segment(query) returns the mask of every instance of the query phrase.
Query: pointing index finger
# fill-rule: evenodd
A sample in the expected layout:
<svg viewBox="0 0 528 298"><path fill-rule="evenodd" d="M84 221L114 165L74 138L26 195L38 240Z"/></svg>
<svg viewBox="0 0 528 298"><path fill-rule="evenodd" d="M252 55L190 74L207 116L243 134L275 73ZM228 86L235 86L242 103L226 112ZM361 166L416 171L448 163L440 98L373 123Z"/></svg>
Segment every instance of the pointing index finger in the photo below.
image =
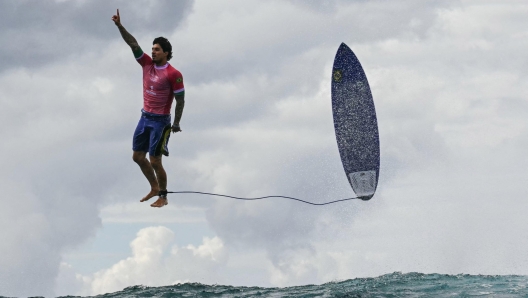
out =
<svg viewBox="0 0 528 298"><path fill-rule="evenodd" d="M117 16L119 17L120 16L119 13L119 9L117 9Z"/></svg>

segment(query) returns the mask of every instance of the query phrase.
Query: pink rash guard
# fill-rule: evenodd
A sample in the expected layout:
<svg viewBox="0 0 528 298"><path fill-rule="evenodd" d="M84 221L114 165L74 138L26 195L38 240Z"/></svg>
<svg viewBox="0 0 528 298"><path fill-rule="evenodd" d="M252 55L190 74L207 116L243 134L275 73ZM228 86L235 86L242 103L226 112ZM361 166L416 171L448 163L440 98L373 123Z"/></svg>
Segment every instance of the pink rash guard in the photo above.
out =
<svg viewBox="0 0 528 298"><path fill-rule="evenodd" d="M174 97L174 94L180 93L184 91L184 87L182 74L168 63L162 66L158 66L154 64L150 56L144 53L140 57L136 59L143 69L143 93L144 103L143 110L150 113L165 115L169 115Z"/></svg>

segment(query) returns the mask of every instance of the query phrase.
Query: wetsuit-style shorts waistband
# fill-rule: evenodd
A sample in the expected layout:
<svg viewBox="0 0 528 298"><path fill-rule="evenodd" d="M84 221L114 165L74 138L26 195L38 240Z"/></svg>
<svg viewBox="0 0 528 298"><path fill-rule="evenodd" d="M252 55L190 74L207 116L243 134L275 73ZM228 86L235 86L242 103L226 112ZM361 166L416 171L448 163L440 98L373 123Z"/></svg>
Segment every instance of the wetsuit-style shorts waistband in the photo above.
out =
<svg viewBox="0 0 528 298"><path fill-rule="evenodd" d="M152 120L155 120L166 121L170 122L171 118L171 115L169 114L163 115L165 114L158 114L147 112L146 111L142 109L141 111L142 113L142 117Z"/></svg>

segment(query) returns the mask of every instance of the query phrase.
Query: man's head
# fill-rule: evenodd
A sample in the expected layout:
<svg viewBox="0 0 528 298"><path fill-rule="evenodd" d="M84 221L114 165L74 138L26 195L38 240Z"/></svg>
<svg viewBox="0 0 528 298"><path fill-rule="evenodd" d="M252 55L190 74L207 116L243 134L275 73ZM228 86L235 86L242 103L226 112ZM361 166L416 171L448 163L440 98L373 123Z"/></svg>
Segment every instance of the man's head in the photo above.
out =
<svg viewBox="0 0 528 298"><path fill-rule="evenodd" d="M166 38L162 37L158 37L154 39L153 43L152 52L152 56L153 62L158 63L159 63L165 60L168 61L172 58L172 47L170 43Z"/></svg>

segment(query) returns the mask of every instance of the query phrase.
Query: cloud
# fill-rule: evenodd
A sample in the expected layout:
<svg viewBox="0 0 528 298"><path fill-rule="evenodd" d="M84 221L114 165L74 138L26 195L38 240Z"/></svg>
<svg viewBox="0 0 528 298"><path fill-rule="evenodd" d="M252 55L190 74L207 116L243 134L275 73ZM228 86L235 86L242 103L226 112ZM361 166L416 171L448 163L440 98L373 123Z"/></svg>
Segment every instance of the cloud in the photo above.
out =
<svg viewBox="0 0 528 298"><path fill-rule="evenodd" d="M124 73L119 79L113 70L119 62L108 49L116 49L115 54L129 58L131 68L136 65L127 46L112 48L120 38L117 30L110 20L114 8L104 13L104 30L100 14L107 6L100 2L53 2L47 3L20 1L0 3L0 23L2 40L10 40L0 52L0 56L4 62L0 68L0 101L4 107L0 113L1 137L0 149L4 156L1 160L0 184L4 198L1 204L3 225L2 234L6 242L0 246L4 257L0 258L1 296L52 295L61 262L62 255L95 235L96 229L102 227L98 209L105 200L111 201L116 182L126 178L109 169L121 167L124 160L127 165L130 158L122 153L122 148L130 148L129 140L119 137L127 128L127 120L114 115L129 108L120 105L127 100L128 84L120 85L127 78ZM165 35L181 23L192 2L179 2L170 6L179 10L172 15L179 16L176 21L158 22L168 26L157 31ZM146 6L142 9L123 4L121 14L134 10L145 14L145 19L163 8ZM128 21L145 26L153 23L130 14ZM130 106L137 115L140 106ZM93 26L85 25L88 18ZM100 30L114 33L101 34Z"/></svg>
<svg viewBox="0 0 528 298"><path fill-rule="evenodd" d="M69 58L74 58L87 52L99 53L105 45L118 37L112 25L111 17L119 7L122 21L126 28L135 31L140 36L147 31L151 34L155 32L159 35L170 33L174 28L180 25L192 7L194 1L188 0L175 2L163 0L155 1L136 1L132 3L125 1L64 1L38 2L21 0L23 1L7 1L0 3L0 28L4 29L0 33L0 39L7 41L0 53L0 58L4 62L0 68L0 72L13 68L23 67L32 69L53 63L64 61Z"/></svg>
<svg viewBox="0 0 528 298"><path fill-rule="evenodd" d="M148 204L138 204L137 200L132 203L118 203L106 206L101 209L101 216L103 219L103 223L137 223L141 222L148 223L156 222L161 223L202 223L206 221L204 215L204 209L199 207L181 206L173 206L172 199L169 205L163 208L161 212L156 212L159 211L153 208L154 212L145 212L146 206Z"/></svg>
<svg viewBox="0 0 528 298"><path fill-rule="evenodd" d="M287 65L301 53L323 48L328 51L327 62L333 57L336 46L342 42L365 43L385 40L389 38L421 38L433 24L436 9L447 5L439 2L407 1L405 5L380 1L336 1L319 3L312 1L265 2L231 1L230 10L224 10L225 4L212 2L196 2L194 9L195 13L190 15L186 26L174 32L173 38L179 41L180 55L176 58L186 77L194 81L207 82L217 81L228 82L234 77L254 74L278 75L283 65ZM309 64L320 63L322 59L313 59ZM335 7L335 9L319 9L326 6ZM279 94L284 95L287 91L279 89ZM286 80L290 77L280 76L280 80ZM198 36L206 36L209 38L195 38Z"/></svg>
<svg viewBox="0 0 528 298"><path fill-rule="evenodd" d="M93 236L93 229L100 224L95 206L72 196L69 201L58 201L51 197L46 203L41 200L41 194L34 194L25 184L15 180L1 179L0 186L4 195L0 216L3 228L2 236L3 240L0 246L0 251L4 257L0 259L0 273L2 294L7 296L16 295L24 296L41 295L52 295L55 279L58 273L62 252L85 239L85 237Z"/></svg>
<svg viewBox="0 0 528 298"><path fill-rule="evenodd" d="M388 35L368 34L376 25L361 33L372 38L357 38L353 47L365 67L374 93L380 125L382 152L382 172L379 192L369 206L354 204L324 209L310 209L296 203L277 201L243 203L218 200L208 212L208 220L228 246L242 246L249 250L264 248L276 274L271 279L275 285L287 285L327 280L332 275L316 265L321 260L343 261L354 269L341 268L339 277L378 274L405 269L429 272L513 272L520 267L514 263L523 262L524 254L512 256L501 269L493 260L493 251L503 251L499 244L492 246L488 238L472 236L480 231L477 221L486 226L492 222L508 221L517 227L515 232L502 233L495 229L486 237L516 243L516 236L526 232L518 224L520 218L505 216L515 208L522 208L518 199L526 194L520 181L526 178L520 146L526 138L526 121L510 107L522 108L525 104L524 71L510 63L516 59L521 66L527 60L518 49L514 51L515 36L523 35L515 17L499 31L488 26L487 17L497 17L489 5L468 4L451 7L430 7L422 21L418 20L385 31ZM244 125L215 130L206 138L228 140L197 156L196 163L215 191L226 193L245 193L249 196L275 193L320 199L340 198L346 191L339 179L339 165L332 160L332 133L323 115L329 115L328 106L318 104L330 96L325 86L313 82L324 82L331 62L316 59L305 63L313 67L310 71L285 71L291 62L292 68L302 65L299 53L294 60L286 51L277 50L291 61L279 57L274 61L283 67L279 72L272 72L273 64L258 71L268 74L268 86L275 86L269 78L276 74L285 80L299 77L286 74L311 74L288 86L296 86L294 94L268 97L275 105L257 116L259 120L236 119ZM355 245L359 250L348 252L336 250L331 258L321 251L323 240L344 250ZM487 247L487 251L463 264L457 261L479 245ZM501 65L496 56L503 51L510 53L512 58ZM228 85L240 86L234 96L247 84L241 77ZM517 9L515 5L500 5L501 15ZM499 189L510 194L506 202L498 202ZM347 228L361 221L365 231L351 231ZM327 57L325 44L320 40L318 56ZM329 233L337 237L346 235L347 241L326 238ZM370 229L368 223L379 224L379 233ZM383 22L383 27L396 21L396 17ZM497 214L490 217L488 208L496 208ZM457 31L467 21L473 25ZM302 41L303 30L293 42ZM379 3L361 7L367 11ZM233 58L233 64L243 65L237 58ZM472 222L471 227L463 227L466 220ZM497 181L496 189L486 182ZM304 256L298 260L292 257L297 253ZM416 7L409 4L407 14ZM504 40L505 32L513 38ZM389 256L401 261L388 261ZM517 251L514 244L507 249ZM308 95L299 90L311 90ZM258 62L248 69L256 69ZM229 59L228 51L222 58ZM326 185L320 181L331 181Z"/></svg>
<svg viewBox="0 0 528 298"><path fill-rule="evenodd" d="M191 280L206 283L213 283L222 277L216 272L228 260L228 252L221 239L217 237L212 238L204 237L202 245L196 246L191 245L180 247L171 244L175 233L165 227L159 226L141 229L138 233L136 238L131 242L132 256L120 261L108 269L97 272L92 276L84 276L85 286L81 293L85 295L94 295L122 290L123 288L136 285L155 286L161 286L184 282Z"/></svg>

